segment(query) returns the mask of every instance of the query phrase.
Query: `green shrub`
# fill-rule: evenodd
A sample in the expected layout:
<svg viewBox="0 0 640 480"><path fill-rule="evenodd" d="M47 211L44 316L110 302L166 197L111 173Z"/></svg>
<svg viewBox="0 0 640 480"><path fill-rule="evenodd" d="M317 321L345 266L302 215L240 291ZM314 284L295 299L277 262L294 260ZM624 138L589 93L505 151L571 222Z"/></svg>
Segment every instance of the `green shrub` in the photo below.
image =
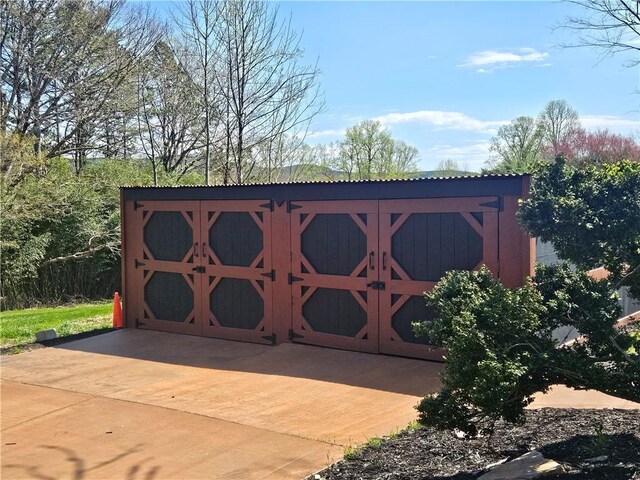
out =
<svg viewBox="0 0 640 480"><path fill-rule="evenodd" d="M522 203L519 219L529 233L553 244L560 257L572 263L551 267L537 266L535 277L519 288L507 289L484 268L476 272L449 272L425 298L439 312L436 321L414 324L416 333L429 336L433 344L448 349L441 393L424 398L418 407L421 423L445 429L457 428L472 434L490 432L498 419L516 422L523 419L523 410L537 392L546 392L552 384L562 384L578 389L593 389L634 401L640 401L640 335L615 326L621 313L616 290L625 286L633 298L640 298L640 164L626 161L581 169L567 167L561 155L555 162L543 168L534 180L529 198ZM582 335L581 340L566 345L555 337L562 326ZM586 271L602 265L611 273L605 280L594 280Z"/></svg>
<svg viewBox="0 0 640 480"><path fill-rule="evenodd" d="M493 278L486 268L473 272L449 272L426 297L428 303L438 310L436 321L415 324L416 333L428 335L435 345L447 349L446 365L442 378L443 388L438 394L424 398L418 407L420 423L443 429L459 429L474 435L480 432L490 432L498 419L516 422L522 420L524 407L530 403L535 392L545 392L552 384L562 384L579 389L593 389L635 401L640 400L640 357L633 351L639 351L640 343L638 338L614 327L620 312L616 297L607 283L594 280L585 273L563 265L551 267L538 266L534 280L519 288L509 289ZM588 336L588 340L560 348L553 331L563 326L573 327Z"/></svg>
<svg viewBox="0 0 640 480"><path fill-rule="evenodd" d="M115 290L119 290L120 274L119 230L120 226L119 197L118 186L126 184L150 185L152 178L147 167L134 161L103 159L90 161L78 175L74 174L68 160L63 158L49 158L35 153L32 139L9 135L0 135L0 149L3 153L0 166L0 203L2 207L0 218L0 270L2 274L2 286L0 306L4 309L22 308L39 304L58 304L80 298L98 299L112 296ZM88 255L72 256L87 251Z"/></svg>
<svg viewBox="0 0 640 480"><path fill-rule="evenodd" d="M523 202L519 214L520 222L531 235L552 243L559 257L571 263L578 268L587 270L597 267L605 267L611 274L609 280L613 288L627 287L632 298L640 299L640 163L627 161L584 168L575 168L566 165L563 157L559 156L554 163L543 170L534 180L531 190L530 198Z"/></svg>

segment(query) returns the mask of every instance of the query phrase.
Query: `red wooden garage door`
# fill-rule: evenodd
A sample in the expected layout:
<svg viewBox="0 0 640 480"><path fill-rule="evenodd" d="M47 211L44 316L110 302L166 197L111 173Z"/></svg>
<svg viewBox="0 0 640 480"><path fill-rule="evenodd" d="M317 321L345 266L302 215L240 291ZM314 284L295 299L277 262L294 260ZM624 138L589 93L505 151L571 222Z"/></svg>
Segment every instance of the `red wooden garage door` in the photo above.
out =
<svg viewBox="0 0 640 480"><path fill-rule="evenodd" d="M498 199L494 197L477 198L451 199L393 200L380 202L380 222L379 245L381 260L380 280L385 289L379 291L380 317L379 352L415 357L440 359L443 352L429 349L427 338L414 336L411 323L433 319L434 311L426 305L423 292L429 291L446 272L452 270L474 270L484 263L496 274L498 266Z"/></svg>
<svg viewBox="0 0 640 480"><path fill-rule="evenodd" d="M415 337L411 323L433 319L433 312L426 305L423 295L449 270L473 270L485 262L493 272L497 272L497 239L499 203L496 197L477 198L331 202L293 202L291 225L292 263L292 339L297 342L356 350L386 353L424 358L440 358L442 353L428 347L428 339Z"/></svg>
<svg viewBox="0 0 640 480"><path fill-rule="evenodd" d="M140 237L135 246L135 266L138 303L137 327L178 333L201 334L201 311L200 304L201 276L195 271L200 263L200 252L198 246L200 232L199 201L146 201L136 203L136 234Z"/></svg>
<svg viewBox="0 0 640 480"><path fill-rule="evenodd" d="M376 352L378 348L378 293L367 285L378 280L377 256L378 201L355 201L343 202L322 201L318 202L290 202L292 259L290 282L292 286L292 341L362 351Z"/></svg>
<svg viewBox="0 0 640 480"><path fill-rule="evenodd" d="M204 274L202 299L203 335L227 339L265 343L273 343L272 306L272 283L274 274L271 261L271 202L245 200L241 201L202 201L201 206L202 244Z"/></svg>
<svg viewBox="0 0 640 480"><path fill-rule="evenodd" d="M136 203L136 226L134 234L140 238L136 243L135 264L138 303L137 326L141 328L264 343L273 343L272 310L271 220L271 201L145 201Z"/></svg>

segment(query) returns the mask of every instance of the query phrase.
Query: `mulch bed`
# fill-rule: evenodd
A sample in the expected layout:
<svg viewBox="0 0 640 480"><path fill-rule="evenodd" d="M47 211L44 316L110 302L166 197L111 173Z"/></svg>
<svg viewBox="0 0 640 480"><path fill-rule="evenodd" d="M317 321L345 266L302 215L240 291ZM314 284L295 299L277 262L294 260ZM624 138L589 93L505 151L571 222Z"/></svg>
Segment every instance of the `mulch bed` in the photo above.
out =
<svg viewBox="0 0 640 480"><path fill-rule="evenodd" d="M487 471L487 466L506 458L510 460L532 450L538 450L547 458L555 460L565 466L567 473L543 478L556 479L640 480L640 410L549 409L527 410L525 425L500 424L492 438L460 439L450 432L440 432L430 428L404 431L392 438L386 440L378 447L366 447L348 459L339 462L309 478L328 480L351 479L401 480L408 479L436 480L458 480L475 479ZM590 462L586 460L605 455L608 457L604 462Z"/></svg>
<svg viewBox="0 0 640 480"><path fill-rule="evenodd" d="M75 334L59 337L51 340L47 340L40 343L29 343L10 346L0 348L0 355L9 355L27 352L41 348L52 347L74 341L99 335L117 330L117 328L101 328Z"/></svg>

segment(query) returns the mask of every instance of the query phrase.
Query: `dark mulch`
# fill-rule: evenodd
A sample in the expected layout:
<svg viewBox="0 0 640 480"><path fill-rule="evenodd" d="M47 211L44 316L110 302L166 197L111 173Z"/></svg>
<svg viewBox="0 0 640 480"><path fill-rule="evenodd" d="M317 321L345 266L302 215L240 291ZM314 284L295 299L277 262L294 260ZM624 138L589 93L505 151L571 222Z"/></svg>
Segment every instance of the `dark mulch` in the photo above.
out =
<svg viewBox="0 0 640 480"><path fill-rule="evenodd" d="M489 443L486 438L472 439L459 439L450 432L440 432L430 428L405 431L394 437L386 440L378 447L366 447L348 459L338 462L314 477L328 480L349 479L385 479L462 480L475 479L487 471L486 466L506 458L512 459L532 450L538 450L547 458L553 459L566 466L567 473L547 478L557 479L640 480L640 410L601 410L547 409L527 411L525 425L500 424ZM607 460L601 463L593 463L586 460L606 454Z"/></svg>
<svg viewBox="0 0 640 480"><path fill-rule="evenodd" d="M51 340L47 340L40 343L29 343L10 346L0 348L0 355L11 355L25 352L47 347L51 347L86 338L111 332L117 330L117 328L101 328L79 333L56 338Z"/></svg>

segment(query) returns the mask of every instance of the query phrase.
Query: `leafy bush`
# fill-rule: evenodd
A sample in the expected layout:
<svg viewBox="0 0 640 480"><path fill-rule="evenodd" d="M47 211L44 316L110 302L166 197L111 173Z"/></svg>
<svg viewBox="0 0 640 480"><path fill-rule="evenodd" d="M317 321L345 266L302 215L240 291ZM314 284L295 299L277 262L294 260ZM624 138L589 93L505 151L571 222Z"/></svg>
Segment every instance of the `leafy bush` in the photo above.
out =
<svg viewBox="0 0 640 480"><path fill-rule="evenodd" d="M520 221L530 234L552 244L560 257L583 269L605 267L611 274L609 280L614 288L628 287L631 296L640 300L640 163L625 161L580 169L567 166L561 155L536 178L532 186L530 198L522 204L519 214Z"/></svg>
<svg viewBox="0 0 640 480"><path fill-rule="evenodd" d="M509 289L493 278L486 268L473 272L449 272L426 297L429 304L436 308L439 314L436 320L415 325L416 333L428 335L434 345L448 349L445 370L442 376L443 387L439 394L424 398L418 407L421 423L444 429L457 428L471 434L490 432L499 418L518 423L523 417L523 410L536 392L545 392L552 384L562 384L579 389L593 389L635 401L640 400L640 355L640 338L614 326L621 311L616 296L605 282L596 281L583 272L563 266L538 266L535 279L518 288ZM553 332L564 326L574 327L588 336L588 340L561 347Z"/></svg>
<svg viewBox="0 0 640 480"><path fill-rule="evenodd" d="M2 209L0 220L0 267L2 274L1 304L3 309L22 308L38 304L58 304L78 297L96 299L108 297L120 288L120 234L119 185L151 185L153 176L147 166L131 160L104 159L92 160L75 176L67 159L46 157L35 153L32 139L0 134L0 149L3 153L0 168L0 202ZM194 173L183 176L179 183L202 183L202 177ZM171 185L179 182L168 173L160 179L163 184Z"/></svg>
<svg viewBox="0 0 640 480"><path fill-rule="evenodd" d="M414 324L416 333L429 336L431 343L448 350L441 393L424 398L418 407L421 423L444 429L457 428L469 433L490 432L499 418L516 423L523 419L523 410L537 392L545 392L553 384L563 384L576 389L592 389L634 401L640 401L640 335L616 326L621 311L615 290L626 286L634 298L640 298L640 164L625 162L580 170L568 167L560 157L535 179L530 198L523 203L519 216L527 231L554 245L560 256L572 263L549 267L538 265L534 278L515 290L506 288L485 268L475 272L449 272L425 298L439 312L435 321ZM584 336L578 341L566 345L555 337L560 327L569 327ZM611 273L605 280L594 280L586 270L603 265Z"/></svg>

